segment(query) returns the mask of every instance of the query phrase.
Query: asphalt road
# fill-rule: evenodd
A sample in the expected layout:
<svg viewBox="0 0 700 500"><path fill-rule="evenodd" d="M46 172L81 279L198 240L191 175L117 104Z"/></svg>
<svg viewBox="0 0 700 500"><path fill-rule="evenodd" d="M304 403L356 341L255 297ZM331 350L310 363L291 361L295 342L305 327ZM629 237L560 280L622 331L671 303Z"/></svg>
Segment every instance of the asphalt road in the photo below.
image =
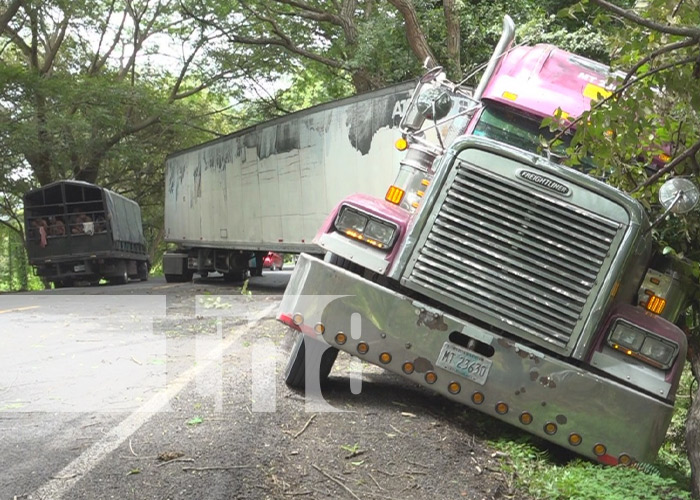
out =
<svg viewBox="0 0 700 500"><path fill-rule="evenodd" d="M0 296L0 500L132 500L307 499L335 498L362 499L458 499L526 498L501 471L498 462L503 459L486 444L493 421L373 366L357 367L359 363L342 352L334 366L328 390L323 393L331 411L319 411L307 406L302 394L285 387L281 376L295 333L274 319L291 271L285 270L250 279L248 295L239 287L214 279L171 285L158 278L119 286L82 287ZM362 392L353 394L349 374L361 372Z"/></svg>
<svg viewBox="0 0 700 500"><path fill-rule="evenodd" d="M243 295L240 288L213 278L181 284L168 284L161 278L119 286L79 287L30 293L0 295L0 364L3 374L0 380L0 499L41 498L73 498L70 491L78 480L90 475L92 468L108 454L131 438L132 434L156 415L173 412L173 404L186 388L221 412L224 398L223 387L224 357L244 332L253 330L263 321L271 321L291 271L267 272L263 276L251 279L249 284L252 295Z"/></svg>

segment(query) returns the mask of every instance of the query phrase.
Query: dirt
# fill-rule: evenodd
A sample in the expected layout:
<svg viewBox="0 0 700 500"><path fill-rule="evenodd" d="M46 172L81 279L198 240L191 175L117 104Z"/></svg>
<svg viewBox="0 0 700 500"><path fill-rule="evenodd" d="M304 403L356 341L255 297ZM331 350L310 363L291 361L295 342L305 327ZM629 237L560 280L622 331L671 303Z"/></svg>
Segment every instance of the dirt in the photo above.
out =
<svg viewBox="0 0 700 500"><path fill-rule="evenodd" d="M172 410L156 415L77 484L68 495L71 499L319 499L323 498L372 499L479 499L528 498L514 487L513 478L502 471L501 462L507 459L487 445L491 427L503 425L370 365L364 365L362 391L356 395L350 391L348 373L350 357L340 353L323 398L339 412L306 412L304 395L285 386L281 377L294 333L270 317L238 339L223 358L223 399L202 394L201 380L186 389L172 402ZM277 348L276 405L274 411L253 411L251 360L260 339ZM192 321L179 327L183 332L196 330Z"/></svg>

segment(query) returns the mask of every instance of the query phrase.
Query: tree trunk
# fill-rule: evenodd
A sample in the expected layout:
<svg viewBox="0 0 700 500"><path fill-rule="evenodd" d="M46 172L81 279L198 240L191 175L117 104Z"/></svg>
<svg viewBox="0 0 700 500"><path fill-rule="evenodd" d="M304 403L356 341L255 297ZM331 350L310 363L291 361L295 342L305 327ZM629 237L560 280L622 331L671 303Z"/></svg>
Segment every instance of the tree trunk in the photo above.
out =
<svg viewBox="0 0 700 500"><path fill-rule="evenodd" d="M686 421L686 444L688 457L691 467L691 490L692 498L696 500L700 500L700 391L696 390L693 395L691 408L689 410ZM696 380L700 380L700 335L696 333L689 335L688 340L689 346L688 357L691 364L691 370Z"/></svg>
<svg viewBox="0 0 700 500"><path fill-rule="evenodd" d="M19 8L23 2L23 0L13 0L7 7L7 8L4 12L0 13L0 34L4 32L8 24L17 12Z"/></svg>
<svg viewBox="0 0 700 500"><path fill-rule="evenodd" d="M423 63L428 57L437 63L433 54L427 42L426 37L421 28L418 22L415 6L410 0L389 0L389 3L393 5L401 14L405 22L407 39L410 47L420 62Z"/></svg>
<svg viewBox="0 0 700 500"><path fill-rule="evenodd" d="M461 39L460 24L456 9L456 0L443 0L444 13L447 31L447 37L446 44L448 59L447 63L448 75L452 80L457 81L462 80L461 59L460 49Z"/></svg>

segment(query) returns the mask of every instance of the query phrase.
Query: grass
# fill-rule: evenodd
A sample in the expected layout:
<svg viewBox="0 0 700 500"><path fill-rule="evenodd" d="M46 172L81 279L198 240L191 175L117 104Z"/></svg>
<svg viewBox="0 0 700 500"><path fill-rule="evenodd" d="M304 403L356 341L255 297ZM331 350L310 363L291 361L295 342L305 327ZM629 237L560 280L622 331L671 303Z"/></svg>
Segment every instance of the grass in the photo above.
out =
<svg viewBox="0 0 700 500"><path fill-rule="evenodd" d="M603 498L607 500L690 500L690 470L685 443L685 421L690 402L693 378L687 365L678 392L676 409L664 443L654 464L639 464L634 467L611 467L599 465L583 459L562 458L556 457L543 446L536 446L534 438L518 434L515 438L507 436L491 440L490 444L502 453L501 467L511 480L512 484L538 500L598 500Z"/></svg>

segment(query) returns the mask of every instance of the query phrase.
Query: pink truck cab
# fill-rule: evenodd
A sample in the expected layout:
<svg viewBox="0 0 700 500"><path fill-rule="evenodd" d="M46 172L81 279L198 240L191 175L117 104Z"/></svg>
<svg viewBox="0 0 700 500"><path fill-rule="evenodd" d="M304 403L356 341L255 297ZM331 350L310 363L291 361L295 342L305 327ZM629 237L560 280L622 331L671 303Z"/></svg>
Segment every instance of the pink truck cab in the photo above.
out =
<svg viewBox="0 0 700 500"><path fill-rule="evenodd" d="M317 392L341 349L437 392L601 463L612 464L652 461L665 438L686 353L686 335L674 324L686 299L677 273L652 252L651 223L641 203L586 173L599 168L591 158L579 170L557 164L558 151L542 152L540 137L553 135L540 125L545 116L571 120L589 108L592 100L609 94L605 87L610 75L607 67L548 45L511 47L515 26L506 17L503 35L476 90L448 81L439 67L431 70L420 80L401 125L407 151L397 178L383 201L359 194L343 200L325 222L315 241L328 252L324 260L301 255L280 307L279 319L300 332L284 376L289 385ZM660 199L670 211L690 210L699 197L696 187L676 178L662 188Z"/></svg>

